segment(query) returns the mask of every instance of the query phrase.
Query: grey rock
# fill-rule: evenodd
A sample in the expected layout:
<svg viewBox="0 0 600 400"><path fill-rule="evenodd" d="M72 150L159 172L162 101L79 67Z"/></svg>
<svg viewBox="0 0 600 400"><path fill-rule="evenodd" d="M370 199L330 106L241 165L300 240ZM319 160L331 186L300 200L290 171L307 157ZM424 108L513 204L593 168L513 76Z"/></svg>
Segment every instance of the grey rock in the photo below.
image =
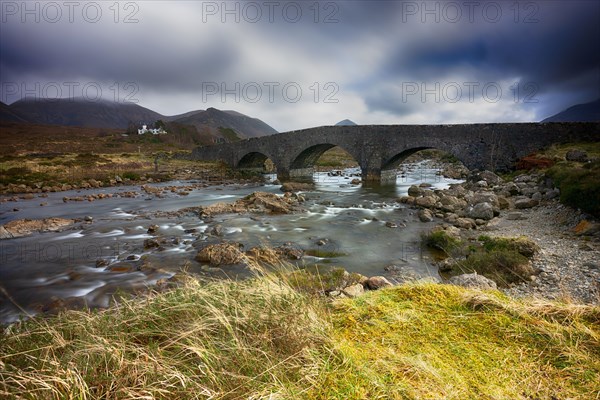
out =
<svg viewBox="0 0 600 400"><path fill-rule="evenodd" d="M347 287L342 290L342 293L351 298L359 296L365 292L363 285L359 283L355 284Z"/></svg>
<svg viewBox="0 0 600 400"><path fill-rule="evenodd" d="M456 276L450 278L448 282L451 284L468 288L485 289L497 289L496 283L492 280L476 273L470 274L464 274Z"/></svg>
<svg viewBox="0 0 600 400"><path fill-rule="evenodd" d="M415 185L413 185L409 187L408 191L408 195L412 197L417 197L422 196L423 192L423 189Z"/></svg>
<svg viewBox="0 0 600 400"><path fill-rule="evenodd" d="M544 198L547 200L555 199L556 198L560 195L560 191L558 188L554 188L554 189L549 190L545 193Z"/></svg>
<svg viewBox="0 0 600 400"><path fill-rule="evenodd" d="M492 205L486 202L484 202L475 205L467 210L467 217L474 219L491 220L494 216L494 211Z"/></svg>
<svg viewBox="0 0 600 400"><path fill-rule="evenodd" d="M539 201L532 199L527 198L523 199L520 199L515 201L515 208L520 209L525 209L534 207L538 205Z"/></svg>
<svg viewBox="0 0 600 400"><path fill-rule="evenodd" d="M418 215L419 220L422 222L429 222L433 221L433 217L432 212L426 209L421 209L423 210L419 210Z"/></svg>
<svg viewBox="0 0 600 400"><path fill-rule="evenodd" d="M489 203L493 206L494 206L498 207L499 205L498 196L495 194L491 192L485 191L487 192L480 192L476 193L470 198L470 202L474 205L481 203Z"/></svg>
<svg viewBox="0 0 600 400"><path fill-rule="evenodd" d="M437 201L437 198L433 196L423 196L425 197L420 197L416 199L415 204L422 207L429 208L434 207Z"/></svg>
<svg viewBox="0 0 600 400"><path fill-rule="evenodd" d="M588 160L588 156L586 152L578 149L573 149L575 150L570 150L566 153L566 157L565 157L567 161L582 162L587 162Z"/></svg>
<svg viewBox="0 0 600 400"><path fill-rule="evenodd" d="M507 214L506 219L509 220L519 220L524 219L523 213L521 212L511 212Z"/></svg>

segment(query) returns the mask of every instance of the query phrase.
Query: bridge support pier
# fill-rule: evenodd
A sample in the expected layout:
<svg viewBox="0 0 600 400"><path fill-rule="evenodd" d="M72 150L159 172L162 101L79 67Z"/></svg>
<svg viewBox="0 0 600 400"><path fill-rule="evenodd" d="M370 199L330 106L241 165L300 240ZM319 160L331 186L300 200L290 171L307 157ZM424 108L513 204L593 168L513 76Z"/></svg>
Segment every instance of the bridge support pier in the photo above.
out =
<svg viewBox="0 0 600 400"><path fill-rule="evenodd" d="M362 181L368 184L383 185L392 185L396 183L396 170L366 169L362 169L361 173L362 177Z"/></svg>
<svg viewBox="0 0 600 400"><path fill-rule="evenodd" d="M314 168L310 167L311 168L306 168L294 169L286 170L278 169L277 176L279 180L283 182L285 181L308 182L312 182L313 178Z"/></svg>

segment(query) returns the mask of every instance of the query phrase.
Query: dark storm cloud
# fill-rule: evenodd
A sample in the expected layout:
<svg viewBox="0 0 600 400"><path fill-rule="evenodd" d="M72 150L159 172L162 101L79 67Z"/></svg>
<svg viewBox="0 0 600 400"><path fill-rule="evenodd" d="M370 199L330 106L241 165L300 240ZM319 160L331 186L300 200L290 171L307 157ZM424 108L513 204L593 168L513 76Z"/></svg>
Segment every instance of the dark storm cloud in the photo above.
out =
<svg viewBox="0 0 600 400"><path fill-rule="evenodd" d="M206 75L215 77L227 73L230 66L236 63L237 51L227 38L199 45L194 39L187 42L165 35L156 35L149 31L147 35L141 35L135 31L129 34L111 36L101 32L89 32L73 33L68 30L58 30L46 36L38 26L40 33L32 40L23 39L21 25L15 29L3 29L1 42L3 81L19 81L23 76L54 80L71 80L84 79L100 81L130 81L158 89L171 88L177 90L197 90L201 85L201 76Z"/></svg>
<svg viewBox="0 0 600 400"><path fill-rule="evenodd" d="M410 122L413 115L431 115L432 120L441 120L464 105L465 100L443 104L407 99L403 91L405 83L470 82L534 83L537 103L498 105L496 113L490 108L478 118L502 119L514 111L526 110L511 118L541 118L574 104L600 97L600 27L600 3L590 1L464 2L420 1L278 2L270 21L264 1L257 1L263 15L256 21L249 21L243 10L251 10L250 2L147 2L138 2L137 22L132 24L114 23L107 3L102 3L104 13L101 22L91 23L78 19L72 23L62 20L57 23L23 23L19 17L9 16L0 27L0 82L65 81L136 82L140 88L140 104L151 103L175 113L209 105L188 102L197 100L205 82L275 82L297 81L309 95L310 84L333 81L339 85L339 104L327 106L318 118L307 122L307 115L316 115L325 106L308 102L288 103L284 102L245 104L248 113L261 116L283 129L337 122L322 119L335 117L365 120L374 115L384 119L369 122ZM221 12L206 14L209 7L224 5L242 11L238 16ZM293 20L295 7L300 7L301 19ZM222 108L241 108L239 104L223 104ZM453 13L455 5L461 9L460 19ZM501 8L501 15L495 20L494 10ZM477 4L470 15L467 9Z"/></svg>
<svg viewBox="0 0 600 400"><path fill-rule="evenodd" d="M437 34L407 44L393 52L382 68L381 75L389 79L404 78L408 75L416 81L432 82L441 79L449 73L462 74L465 80L483 83L518 77L520 81L536 85L539 97L546 95L553 100L537 106L540 114L547 114L549 109L557 110L556 104L562 104L562 109L577 96L581 102L599 97L600 77L600 25L600 2L538 2L532 23L515 22L512 8L514 4L503 3L504 14L510 17L493 24L484 20L477 24L464 21L454 24L450 23L431 25ZM367 102L374 109L380 107L382 100L378 95Z"/></svg>

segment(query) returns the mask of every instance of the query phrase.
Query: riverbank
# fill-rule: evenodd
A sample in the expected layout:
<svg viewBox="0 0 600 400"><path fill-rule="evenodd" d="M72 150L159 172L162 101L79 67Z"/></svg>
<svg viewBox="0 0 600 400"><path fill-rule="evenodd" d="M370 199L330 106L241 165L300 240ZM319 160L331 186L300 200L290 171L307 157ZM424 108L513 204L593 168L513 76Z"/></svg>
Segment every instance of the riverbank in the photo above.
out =
<svg viewBox="0 0 600 400"><path fill-rule="evenodd" d="M506 290L507 294L516 297L527 297L531 296L571 301L581 303L600 304L600 238L591 231L599 223L586 219L590 217L554 200L530 210L524 211L521 219L517 221L501 221L492 232L494 236L506 236L510 237L523 236L530 238L539 245L540 251L533 257L532 264L535 270L539 271L534 281L524 282Z"/></svg>
<svg viewBox="0 0 600 400"><path fill-rule="evenodd" d="M444 249L448 258L436 263L441 271L453 274L478 272L494 280L501 290L514 297L533 297L549 299L561 299L581 303L600 304L600 224L593 216L561 204L558 199L560 192L544 174L534 172L518 175L507 181L489 171L472 173L464 184L452 185L450 189L434 191L414 186L409 189L409 196L402 197L400 201L417 209L421 221L439 220L437 231L462 242L461 249ZM482 255L475 250L484 245L487 237L496 238L524 238L533 242L537 249L528 254L528 273L508 282L498 279L493 272L473 271L469 257ZM490 262L513 263L517 268L519 262L495 260L489 256ZM506 258L507 252L498 255Z"/></svg>
<svg viewBox="0 0 600 400"><path fill-rule="evenodd" d="M295 289L295 275L284 269L278 275L261 272L251 280L202 282L187 278L175 289L124 300L104 311L69 311L50 318L32 320L10 326L0 334L0 395L18 398L122 398L217 399L261 398L266 399L480 398L487 396L516 399L594 398L600 389L597 378L600 373L600 308L553 302L514 301L496 292L460 288L456 286L425 283L409 284L371 292L355 298L331 301Z"/></svg>

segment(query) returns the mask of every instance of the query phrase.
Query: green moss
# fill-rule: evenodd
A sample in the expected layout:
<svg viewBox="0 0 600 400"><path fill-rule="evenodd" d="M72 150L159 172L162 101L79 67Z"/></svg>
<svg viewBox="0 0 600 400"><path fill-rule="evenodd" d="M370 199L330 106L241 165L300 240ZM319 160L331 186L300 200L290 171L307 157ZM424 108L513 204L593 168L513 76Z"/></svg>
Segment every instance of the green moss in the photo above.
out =
<svg viewBox="0 0 600 400"><path fill-rule="evenodd" d="M305 251L306 256L307 255L322 258L334 258L341 257L347 255L346 253L333 251L328 251L320 249L309 249Z"/></svg>
<svg viewBox="0 0 600 400"><path fill-rule="evenodd" d="M564 204L580 209L597 217L600 217L600 184L600 159L581 167L563 163L559 163L547 171L548 176L552 178L555 184L560 190L560 201Z"/></svg>
<svg viewBox="0 0 600 400"><path fill-rule="evenodd" d="M440 230L439 231L435 231L424 234L422 238L422 242L425 246L439 250L443 251L448 255L454 250L462 245L462 241L450 235L444 231Z"/></svg>
<svg viewBox="0 0 600 400"><path fill-rule="evenodd" d="M451 275L456 275L475 272L493 280L501 286L506 287L511 283L527 281L536 272L531 266L528 259L515 250L507 249L495 249L491 250L477 251L469 255L465 260L455 263L452 267Z"/></svg>
<svg viewBox="0 0 600 400"><path fill-rule="evenodd" d="M488 252L502 250L515 251L523 256L530 258L538 252L540 248L536 243L526 237L522 236L517 238L509 238L501 237L493 238L485 235L481 235L478 240L483 243L483 248Z"/></svg>

